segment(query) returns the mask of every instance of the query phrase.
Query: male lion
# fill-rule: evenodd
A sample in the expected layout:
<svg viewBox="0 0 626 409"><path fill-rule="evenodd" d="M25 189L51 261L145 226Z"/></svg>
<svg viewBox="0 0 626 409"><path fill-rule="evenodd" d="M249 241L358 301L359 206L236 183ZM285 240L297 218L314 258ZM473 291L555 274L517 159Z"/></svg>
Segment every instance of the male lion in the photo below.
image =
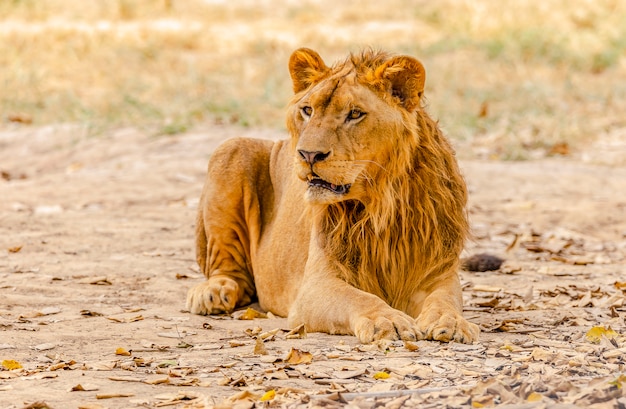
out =
<svg viewBox="0 0 626 409"><path fill-rule="evenodd" d="M240 138L225 142L213 153L199 206L196 231L197 262L208 280L190 289L186 307L195 314L217 314L250 303L256 296L262 308L289 319L291 327L304 323L307 330L356 335L363 344L381 339L428 339L471 343L478 338L479 328L462 317L462 295L457 270L468 227L465 210L467 191L451 148L434 121L423 111L420 101L424 90L425 72L421 63L414 58L367 50L329 68L315 51L303 48L290 55L289 68L295 94L288 108L287 125L291 139L276 142Z"/></svg>

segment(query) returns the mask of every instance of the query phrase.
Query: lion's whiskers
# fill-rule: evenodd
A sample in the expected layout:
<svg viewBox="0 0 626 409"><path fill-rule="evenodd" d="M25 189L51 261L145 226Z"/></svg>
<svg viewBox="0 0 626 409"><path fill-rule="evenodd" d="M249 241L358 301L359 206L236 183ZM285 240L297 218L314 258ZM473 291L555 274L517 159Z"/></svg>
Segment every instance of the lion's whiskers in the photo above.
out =
<svg viewBox="0 0 626 409"><path fill-rule="evenodd" d="M377 166L381 169L387 173L389 173L389 171L381 164L375 161L371 160L354 160L354 163L359 164L363 163L366 164L372 163L373 164Z"/></svg>

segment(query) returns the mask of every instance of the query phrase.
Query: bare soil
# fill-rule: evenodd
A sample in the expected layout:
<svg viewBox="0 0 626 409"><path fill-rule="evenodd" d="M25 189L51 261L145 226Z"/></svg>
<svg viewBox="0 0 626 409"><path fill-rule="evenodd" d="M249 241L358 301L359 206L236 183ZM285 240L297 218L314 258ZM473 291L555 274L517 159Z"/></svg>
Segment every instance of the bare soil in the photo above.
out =
<svg viewBox="0 0 626 409"><path fill-rule="evenodd" d="M499 271L461 272L468 319L482 326L481 340L473 346L422 341L406 345L401 342L360 345L354 337L310 333L304 338L288 337L286 320L275 317L240 320L237 316L201 317L184 312L186 290L202 279L194 260L193 232L195 211L210 153L223 139L240 134L259 137L281 137L268 131L244 131L222 126L177 136L153 137L130 129L91 138L77 127L10 128L0 135L0 408L97 408L322 407L517 407L522 408L567 407L622 408L626 406L626 168L591 165L570 159L517 162L461 161L471 192L470 215L476 240L468 243L467 255L488 252L506 259Z"/></svg>

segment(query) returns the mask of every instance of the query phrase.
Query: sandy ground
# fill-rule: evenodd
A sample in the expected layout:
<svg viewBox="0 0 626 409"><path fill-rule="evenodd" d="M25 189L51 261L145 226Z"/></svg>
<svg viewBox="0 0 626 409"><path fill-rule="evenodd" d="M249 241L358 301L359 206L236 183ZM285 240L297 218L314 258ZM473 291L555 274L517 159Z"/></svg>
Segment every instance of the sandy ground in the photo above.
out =
<svg viewBox="0 0 626 409"><path fill-rule="evenodd" d="M140 408L271 407L482 407L495 406L527 408L566 407L623 408L626 404L626 300L626 168L598 166L565 159L520 162L463 161L461 165L471 190L470 214L476 239L468 244L467 253L491 252L508 260L497 272L462 272L467 317L482 327L481 341L473 345L441 344L435 342L359 344L354 337L310 334L303 339L287 337L286 320L274 317L242 320L231 317L200 317L183 311L186 290L202 279L193 258L193 227L195 211L209 154L222 139L242 133L235 129L218 127L195 133L155 138L129 129L91 138L75 127L5 130L0 137L0 408ZM271 132L245 131L250 136L272 137Z"/></svg>

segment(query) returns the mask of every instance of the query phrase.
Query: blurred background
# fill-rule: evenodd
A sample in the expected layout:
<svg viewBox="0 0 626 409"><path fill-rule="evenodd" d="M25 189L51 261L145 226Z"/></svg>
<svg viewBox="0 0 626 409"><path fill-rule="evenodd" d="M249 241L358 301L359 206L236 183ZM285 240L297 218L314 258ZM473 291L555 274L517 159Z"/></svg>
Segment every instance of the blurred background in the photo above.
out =
<svg viewBox="0 0 626 409"><path fill-rule="evenodd" d="M305 45L318 51L329 64L367 46L416 56L427 69L426 109L440 122L462 157L519 160L556 156L568 156L599 163L626 164L626 0L388 0L384 1L264 0L0 0L0 128L79 125L90 137L128 126L155 135L169 135L217 126L250 127L284 131L284 110L292 91L286 62L294 49Z"/></svg>

